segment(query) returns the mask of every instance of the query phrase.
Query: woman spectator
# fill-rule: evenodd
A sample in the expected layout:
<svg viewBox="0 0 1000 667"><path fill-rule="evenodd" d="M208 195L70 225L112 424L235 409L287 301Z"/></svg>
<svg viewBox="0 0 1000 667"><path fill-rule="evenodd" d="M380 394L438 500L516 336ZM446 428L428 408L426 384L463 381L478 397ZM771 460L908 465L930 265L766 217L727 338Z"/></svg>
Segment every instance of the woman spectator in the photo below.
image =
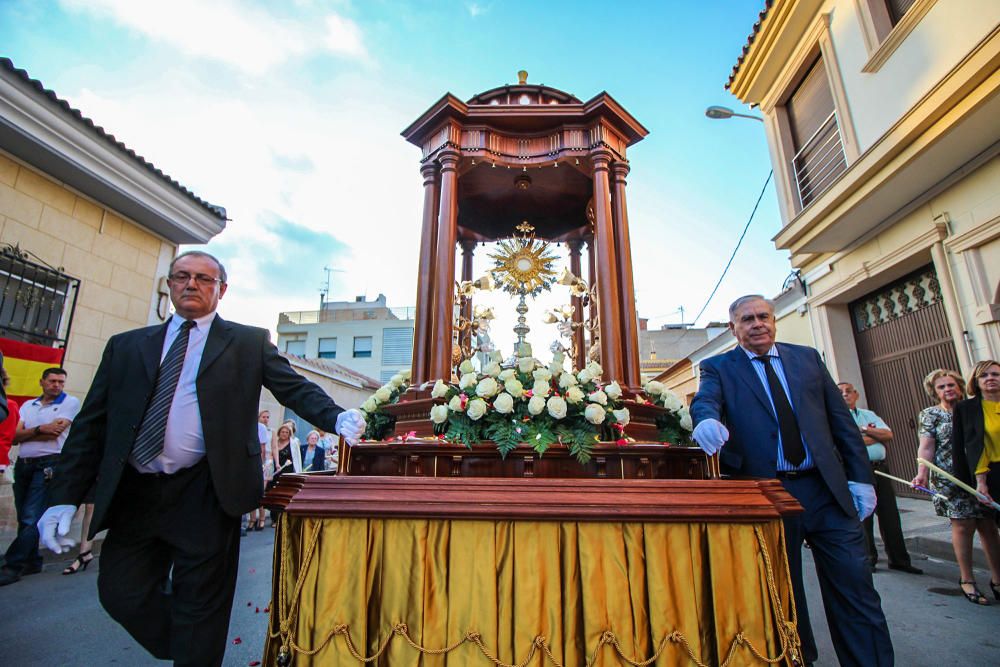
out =
<svg viewBox="0 0 1000 667"><path fill-rule="evenodd" d="M5 476L7 469L10 465L9 453L13 443L13 438L20 420L19 413L19 406L13 399L7 398L8 416L0 424L0 477ZM8 385L10 380L9 376L4 368L0 365L0 376L5 389Z"/></svg>
<svg viewBox="0 0 1000 667"><path fill-rule="evenodd" d="M302 472L300 447L293 433L294 426L285 421L279 428L274 438L271 449L272 459L275 472L273 479L277 479L282 473L291 471L296 472Z"/></svg>
<svg viewBox="0 0 1000 667"><path fill-rule="evenodd" d="M323 447L319 444L320 438L319 431L313 430L307 435L306 444L301 447L301 459L303 470L308 472L325 470L325 461L326 453Z"/></svg>
<svg viewBox="0 0 1000 667"><path fill-rule="evenodd" d="M987 516L987 509L973 497L947 480L936 475L931 480L932 488L947 498L934 497L933 503L937 515L950 518L953 547L960 572L960 583L963 595L972 603L988 606L989 601L976 587L973 571L973 538L977 530L991 565L993 579L1000 580L1000 543L995 526ZM919 443L918 456L957 476L953 448L953 410L965 395L965 384L960 375L952 370L936 369L924 379L924 387L930 397L939 401L936 405L924 409L919 416ZM928 487L929 469L921 465L912 484Z"/></svg>

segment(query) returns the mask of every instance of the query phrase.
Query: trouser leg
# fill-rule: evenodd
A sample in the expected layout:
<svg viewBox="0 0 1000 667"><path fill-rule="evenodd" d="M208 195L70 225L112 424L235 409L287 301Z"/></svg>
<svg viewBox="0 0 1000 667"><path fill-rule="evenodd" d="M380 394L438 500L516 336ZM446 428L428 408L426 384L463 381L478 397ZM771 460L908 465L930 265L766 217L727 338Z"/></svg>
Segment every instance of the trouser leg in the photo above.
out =
<svg viewBox="0 0 1000 667"><path fill-rule="evenodd" d="M890 565L903 566L911 566L911 560L906 547L898 507L894 490L891 480L876 475L876 483L877 503L875 513L878 519L879 529L887 559Z"/></svg>
<svg viewBox="0 0 1000 667"><path fill-rule="evenodd" d="M877 667L893 665L893 650L888 628L866 559L863 531L856 517L846 515L819 475L795 481L790 489L804 507L803 519L807 538L811 544L831 636L841 666Z"/></svg>
<svg viewBox="0 0 1000 667"><path fill-rule="evenodd" d="M38 548L39 538L37 523L48 506L47 483L45 477L45 467L50 467L53 463L37 463L29 459L19 459L15 464L15 480L12 488L17 518L17 535L9 546L5 555L5 566L12 570L22 571L28 569L36 570L42 566L42 558Z"/></svg>

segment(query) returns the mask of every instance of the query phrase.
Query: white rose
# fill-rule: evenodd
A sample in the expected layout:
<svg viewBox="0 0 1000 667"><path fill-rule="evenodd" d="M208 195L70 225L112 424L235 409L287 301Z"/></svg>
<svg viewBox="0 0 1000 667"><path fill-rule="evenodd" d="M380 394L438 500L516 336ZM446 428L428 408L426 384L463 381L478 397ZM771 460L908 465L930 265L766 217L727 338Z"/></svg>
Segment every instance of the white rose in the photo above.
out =
<svg viewBox="0 0 1000 667"><path fill-rule="evenodd" d="M500 381L505 382L512 378L516 375L516 370L512 368L501 370L498 378Z"/></svg>
<svg viewBox="0 0 1000 667"><path fill-rule="evenodd" d="M596 403L589 403L585 409L584 414L587 421L596 425L604 422L606 415L605 409L603 406Z"/></svg>
<svg viewBox="0 0 1000 667"><path fill-rule="evenodd" d="M432 389L431 396L434 398L443 398L447 394L449 387L442 380L438 379Z"/></svg>
<svg viewBox="0 0 1000 667"><path fill-rule="evenodd" d="M494 378L498 377L501 372L501 368L498 362L489 362L483 370L483 374L490 376Z"/></svg>
<svg viewBox="0 0 1000 667"><path fill-rule="evenodd" d="M509 393L501 392L494 401L494 409L501 414L509 414L513 409L513 398Z"/></svg>
<svg viewBox="0 0 1000 667"><path fill-rule="evenodd" d="M498 390L498 385L496 381L493 377L486 377L479 382L476 387L476 394L481 397L488 398L496 394Z"/></svg>
<svg viewBox="0 0 1000 667"><path fill-rule="evenodd" d="M593 376L588 369L585 369L580 371L577 375L577 377L580 383L585 384L593 380Z"/></svg>
<svg viewBox="0 0 1000 667"><path fill-rule="evenodd" d="M546 403L549 415L556 419L561 419L565 417L567 413L567 404L565 400L558 396L551 396Z"/></svg>
<svg viewBox="0 0 1000 667"><path fill-rule="evenodd" d="M552 377L552 373L548 369L540 368L533 371L532 374L533 378L537 381L542 380L546 382L550 381Z"/></svg>
<svg viewBox="0 0 1000 667"><path fill-rule="evenodd" d="M563 373L563 369L562 365L554 361L549 365L548 370L551 376L558 376Z"/></svg>
<svg viewBox="0 0 1000 667"><path fill-rule="evenodd" d="M535 362L533 358L529 357L525 357L518 359L518 368L521 372L526 373L530 373L535 367Z"/></svg>
<svg viewBox="0 0 1000 667"><path fill-rule="evenodd" d="M494 362L499 363L503 360L503 356L501 352L497 350L493 350L495 351L490 352L489 357L490 361Z"/></svg>
<svg viewBox="0 0 1000 667"><path fill-rule="evenodd" d="M692 418L689 411L685 406L679 412L680 419L679 421L681 428L689 432L693 430L693 423Z"/></svg>
<svg viewBox="0 0 1000 667"><path fill-rule="evenodd" d="M528 410L531 415L536 416L546 409L546 400L542 396L534 395L529 401L528 406Z"/></svg>
<svg viewBox="0 0 1000 667"><path fill-rule="evenodd" d="M533 385L532 390L533 395L544 397L547 397L551 391L550 381L538 379Z"/></svg>
<svg viewBox="0 0 1000 667"><path fill-rule="evenodd" d="M473 373L475 370L471 360L467 359L460 364L459 369L460 373L464 375L465 374Z"/></svg>
<svg viewBox="0 0 1000 667"><path fill-rule="evenodd" d="M625 426L630 422L630 414L628 408L623 408L621 409L613 410L612 412L616 420L620 425Z"/></svg>
<svg viewBox="0 0 1000 667"><path fill-rule="evenodd" d="M504 382L504 389L514 398L520 398L524 391L522 383L514 377Z"/></svg>
<svg viewBox="0 0 1000 667"><path fill-rule="evenodd" d="M663 402L664 407L674 412L681 410L684 407L682 402L671 390L664 389L660 396L660 397Z"/></svg>
<svg viewBox="0 0 1000 667"><path fill-rule="evenodd" d="M607 405L608 397L605 392L601 390L598 390L588 395L588 400L594 403L598 403L603 406Z"/></svg>
<svg viewBox="0 0 1000 667"><path fill-rule="evenodd" d="M404 382L403 378L401 374L396 374L391 377L388 384L395 388L398 388L402 386Z"/></svg>
<svg viewBox="0 0 1000 667"><path fill-rule="evenodd" d="M568 402L576 404L582 402L585 396L583 392L579 387L573 386L567 390L566 394L566 398Z"/></svg>
<svg viewBox="0 0 1000 667"><path fill-rule="evenodd" d="M591 362L586 367L592 377L597 378L601 377L603 373L603 368L599 363L595 362Z"/></svg>
<svg viewBox="0 0 1000 667"><path fill-rule="evenodd" d="M575 386L578 382L576 377L571 373L562 373L559 378L559 384L560 388L565 389Z"/></svg>
<svg viewBox="0 0 1000 667"><path fill-rule="evenodd" d="M361 409L367 413L372 413L377 410L378 404L374 397L370 397L362 404Z"/></svg>
<svg viewBox="0 0 1000 667"><path fill-rule="evenodd" d="M613 381L608 385L604 387L604 392L609 399L616 400L622 396L622 390L620 386L617 381Z"/></svg>
<svg viewBox="0 0 1000 667"><path fill-rule="evenodd" d="M479 420L487 411L488 407L485 401L480 398L474 398L467 405L466 413L471 420Z"/></svg>
<svg viewBox="0 0 1000 667"><path fill-rule="evenodd" d="M407 369L400 372L401 377L405 381L409 381L411 378L411 370Z"/></svg>
<svg viewBox="0 0 1000 667"><path fill-rule="evenodd" d="M459 385L462 390L466 390L476 386L478 380L475 372L470 372L472 373L467 373L461 376Z"/></svg>
<svg viewBox="0 0 1000 667"><path fill-rule="evenodd" d="M463 412L462 404L462 400L460 395L456 395L449 401L448 406L451 411L456 412Z"/></svg>
<svg viewBox="0 0 1000 667"><path fill-rule="evenodd" d="M643 387L645 392L651 396L659 396L665 390L665 386L661 383L657 381L651 381Z"/></svg>
<svg viewBox="0 0 1000 667"><path fill-rule="evenodd" d="M430 419L436 424L441 424L448 420L449 409L447 405L436 405L431 408L430 415Z"/></svg>
<svg viewBox="0 0 1000 667"><path fill-rule="evenodd" d="M388 386L383 386L374 393L374 397L376 401L381 404L387 402L391 397L391 390Z"/></svg>

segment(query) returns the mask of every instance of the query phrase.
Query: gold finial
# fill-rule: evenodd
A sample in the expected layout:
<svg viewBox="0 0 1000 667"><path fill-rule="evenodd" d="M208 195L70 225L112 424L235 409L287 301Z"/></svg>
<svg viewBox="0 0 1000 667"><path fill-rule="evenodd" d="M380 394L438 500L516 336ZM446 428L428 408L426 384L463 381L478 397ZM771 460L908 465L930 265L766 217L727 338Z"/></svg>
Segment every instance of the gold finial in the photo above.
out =
<svg viewBox="0 0 1000 667"><path fill-rule="evenodd" d="M525 220L514 228L523 234L529 234L534 231L535 228Z"/></svg>
<svg viewBox="0 0 1000 667"><path fill-rule="evenodd" d="M528 76L528 72L525 70L520 70L517 72L518 80L518 85L525 85L527 81Z"/></svg>

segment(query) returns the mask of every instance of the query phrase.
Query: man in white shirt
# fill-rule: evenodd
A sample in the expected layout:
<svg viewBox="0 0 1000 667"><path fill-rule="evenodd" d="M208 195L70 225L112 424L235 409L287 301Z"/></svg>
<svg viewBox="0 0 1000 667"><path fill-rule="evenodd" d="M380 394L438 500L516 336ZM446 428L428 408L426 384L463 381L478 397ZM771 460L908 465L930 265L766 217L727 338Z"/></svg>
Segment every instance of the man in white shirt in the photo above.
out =
<svg viewBox="0 0 1000 667"><path fill-rule="evenodd" d="M20 419L13 440L20 448L14 471L13 492L18 521L17 536L6 551L4 565L0 572L0 586L14 583L24 576L41 571L42 559L38 548L39 536L37 522L48 506L49 498L48 491L54 468L70 430L70 425L80 409L79 400L63 391L67 375L63 368L47 368L39 381L43 393L37 398L24 404L20 411Z"/></svg>

